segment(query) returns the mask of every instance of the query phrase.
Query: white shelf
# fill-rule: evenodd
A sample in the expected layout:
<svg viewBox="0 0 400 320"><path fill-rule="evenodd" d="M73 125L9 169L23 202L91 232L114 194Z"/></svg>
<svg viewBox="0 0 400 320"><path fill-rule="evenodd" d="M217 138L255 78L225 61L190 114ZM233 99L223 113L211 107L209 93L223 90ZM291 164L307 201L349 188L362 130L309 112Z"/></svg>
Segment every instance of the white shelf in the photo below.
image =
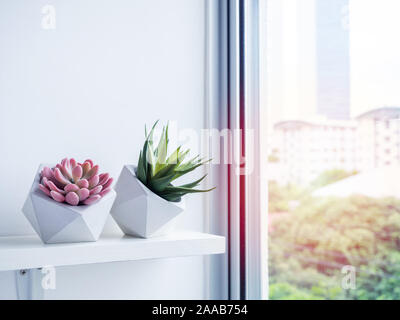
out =
<svg viewBox="0 0 400 320"><path fill-rule="evenodd" d="M129 237L105 236L96 242L75 243L67 244L43 244L37 236L24 236L0 237L0 271L28 269L38 268L46 266L63 266L110 262L139 260L201 255L220 254L225 252L225 237L195 232L176 232L171 235L157 238L145 239Z"/></svg>

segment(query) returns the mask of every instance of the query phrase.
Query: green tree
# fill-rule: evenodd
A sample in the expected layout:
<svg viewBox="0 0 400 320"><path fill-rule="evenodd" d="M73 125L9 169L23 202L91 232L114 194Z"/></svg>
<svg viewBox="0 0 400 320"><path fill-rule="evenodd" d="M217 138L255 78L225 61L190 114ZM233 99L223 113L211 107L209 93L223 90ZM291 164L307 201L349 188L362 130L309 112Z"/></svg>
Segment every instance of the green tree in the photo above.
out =
<svg viewBox="0 0 400 320"><path fill-rule="evenodd" d="M283 216L270 232L269 245L269 269L272 288L271 297L300 297L307 298L306 293L313 297L321 297L328 299L400 299L400 200L392 198L375 199L362 196L354 196L343 199L335 198L321 199L307 198L302 200L301 204L288 214ZM351 265L356 267L356 290L341 290L341 284L342 276L341 269L344 265ZM294 286L300 291L290 291L284 283Z"/></svg>
<svg viewBox="0 0 400 320"><path fill-rule="evenodd" d="M289 184L285 186L280 186L277 182L271 181L268 185L269 191L268 189L269 197L268 201L269 209L269 213L285 212L289 211L291 206L289 205L293 201L299 201L307 195L306 191L302 188L298 186L293 184Z"/></svg>

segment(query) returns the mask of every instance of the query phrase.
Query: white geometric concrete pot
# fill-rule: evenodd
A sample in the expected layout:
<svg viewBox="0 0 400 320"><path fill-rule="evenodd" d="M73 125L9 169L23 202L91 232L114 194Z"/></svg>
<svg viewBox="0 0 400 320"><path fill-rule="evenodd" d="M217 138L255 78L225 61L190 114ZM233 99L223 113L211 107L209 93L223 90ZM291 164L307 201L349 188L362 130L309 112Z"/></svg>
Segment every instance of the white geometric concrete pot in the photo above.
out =
<svg viewBox="0 0 400 320"><path fill-rule="evenodd" d="M45 165L41 165L38 170L34 181L23 208L22 211L32 226L43 242L48 244L54 243L89 242L98 240L103 229L116 195L115 191L112 190L97 202L90 205L84 205L72 206L64 203L60 203L47 196L39 189L40 173Z"/></svg>
<svg viewBox="0 0 400 320"><path fill-rule="evenodd" d="M115 187L117 194L116 199L111 209L111 215L122 230L127 235L148 238L167 234L173 230L176 222L176 217L185 210L184 200L177 202L171 202L164 199L159 196L146 187L136 176L135 171L136 167L132 165L125 165L122 170Z"/></svg>

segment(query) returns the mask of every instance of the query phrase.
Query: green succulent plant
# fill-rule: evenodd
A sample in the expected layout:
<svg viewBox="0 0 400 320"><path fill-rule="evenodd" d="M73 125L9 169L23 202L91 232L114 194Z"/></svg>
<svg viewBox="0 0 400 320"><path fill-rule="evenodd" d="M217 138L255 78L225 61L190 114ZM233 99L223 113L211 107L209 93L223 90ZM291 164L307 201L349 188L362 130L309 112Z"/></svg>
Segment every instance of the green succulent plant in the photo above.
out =
<svg viewBox="0 0 400 320"><path fill-rule="evenodd" d="M156 194L168 201L175 202L181 201L181 197L189 193L209 192L215 188L205 190L195 189L207 175L205 175L196 181L186 184L178 186L173 186L172 181L182 176L211 161L211 159L205 160L200 158L199 155L185 162L184 161L190 150L182 150L181 146L176 149L173 153L168 156L168 125L163 127L162 133L160 139L156 148L154 148L153 141L153 133L158 121L153 126L149 133L145 130L146 139L142 150L141 150L136 171L137 178L146 186Z"/></svg>

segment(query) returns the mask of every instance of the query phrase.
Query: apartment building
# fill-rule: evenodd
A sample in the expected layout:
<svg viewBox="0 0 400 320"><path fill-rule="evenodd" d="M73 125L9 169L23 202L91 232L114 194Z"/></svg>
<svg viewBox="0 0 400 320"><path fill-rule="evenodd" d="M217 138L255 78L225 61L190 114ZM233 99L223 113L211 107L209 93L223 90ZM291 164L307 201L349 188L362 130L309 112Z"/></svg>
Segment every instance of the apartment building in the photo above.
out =
<svg viewBox="0 0 400 320"><path fill-rule="evenodd" d="M384 107L369 111L351 120L333 120L329 119L281 121L275 124L271 148L271 153L276 161L271 164L270 179L285 184L289 182L300 184L306 184L313 180L324 171L332 169L341 169L347 171L364 171L383 166L400 165L400 107Z"/></svg>
<svg viewBox="0 0 400 320"><path fill-rule="evenodd" d="M379 167L396 165L400 165L400 107L385 107L365 112L357 117L357 122L358 126L357 133L357 166L359 171L364 171Z"/></svg>

